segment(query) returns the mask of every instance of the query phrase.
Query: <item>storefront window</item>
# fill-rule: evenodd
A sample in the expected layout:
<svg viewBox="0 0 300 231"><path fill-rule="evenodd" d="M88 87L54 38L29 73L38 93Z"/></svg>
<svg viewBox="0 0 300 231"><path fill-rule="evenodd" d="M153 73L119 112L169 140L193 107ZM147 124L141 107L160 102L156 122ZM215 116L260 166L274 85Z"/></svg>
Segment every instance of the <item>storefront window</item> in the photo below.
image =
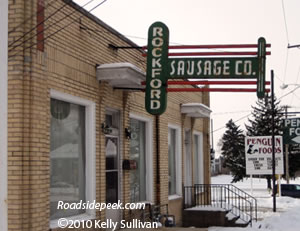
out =
<svg viewBox="0 0 300 231"><path fill-rule="evenodd" d="M82 201L86 202L86 182L85 167L86 163L85 130L85 107L55 99L51 99L51 116L50 139L50 157L51 163L50 167L51 171L50 184L50 212L51 220L57 219L63 217L68 217L85 213L85 210L70 209L66 210L62 209L57 209L58 201L62 201L65 203L74 203Z"/></svg>
<svg viewBox="0 0 300 231"><path fill-rule="evenodd" d="M138 167L134 170L130 170L130 192L131 202L146 201L146 167L145 144L145 122L134 119L130 119L131 138L130 143L130 159L136 161Z"/></svg>
<svg viewBox="0 0 300 231"><path fill-rule="evenodd" d="M118 151L118 138L116 137L106 137L106 203L118 203L118 183L119 185L118 176L118 156L119 158Z"/></svg>
<svg viewBox="0 0 300 231"><path fill-rule="evenodd" d="M168 152L169 176L169 195L173 195L176 194L176 130L171 128L169 128L168 133Z"/></svg>

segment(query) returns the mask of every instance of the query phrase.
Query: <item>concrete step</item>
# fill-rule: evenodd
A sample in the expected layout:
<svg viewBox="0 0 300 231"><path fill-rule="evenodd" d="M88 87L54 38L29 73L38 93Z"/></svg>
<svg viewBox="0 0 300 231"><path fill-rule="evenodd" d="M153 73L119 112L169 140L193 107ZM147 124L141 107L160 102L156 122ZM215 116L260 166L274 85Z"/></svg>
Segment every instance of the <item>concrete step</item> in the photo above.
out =
<svg viewBox="0 0 300 231"><path fill-rule="evenodd" d="M239 218L241 217L235 215L230 212L230 210L226 210L221 208L217 209L215 208L206 210L202 209L196 210L198 209L192 208L194 209L188 209L184 210L183 215L183 226L185 227L189 227L191 226L199 228L204 228L212 226L234 227L247 227L249 224L249 222L246 222Z"/></svg>

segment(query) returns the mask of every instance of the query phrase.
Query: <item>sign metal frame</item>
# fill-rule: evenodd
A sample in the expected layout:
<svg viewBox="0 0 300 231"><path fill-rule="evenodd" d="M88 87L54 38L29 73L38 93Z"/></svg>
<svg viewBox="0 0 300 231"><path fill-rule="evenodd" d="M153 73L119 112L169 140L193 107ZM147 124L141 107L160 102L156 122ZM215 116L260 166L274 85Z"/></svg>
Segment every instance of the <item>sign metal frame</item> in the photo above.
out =
<svg viewBox="0 0 300 231"><path fill-rule="evenodd" d="M153 115L161 115L166 109L167 105L168 79L257 79L257 87L256 92L258 98L263 98L266 92L265 85L265 75L266 55L270 55L270 52L266 52L266 47L270 47L270 44L266 44L266 40L262 37L258 39L258 44L232 45L203 45L169 46L169 31L167 26L161 22L155 22L149 27L148 34L147 59L146 84L146 89L145 106L147 111ZM258 48L257 52L194 52L168 53L169 48L174 49L200 49L205 48L210 48L218 47L227 48ZM222 56L218 57L190 58L191 56ZM246 90L241 89L241 92L252 92L252 89ZM236 55L244 55L248 57L232 57ZM228 54L230 57L221 57ZM177 64L177 73L175 67ZM179 58L177 56L185 56ZM168 58L170 57L177 57L175 58Z"/></svg>
<svg viewBox="0 0 300 231"><path fill-rule="evenodd" d="M259 136L251 137L247 136L245 139L245 150L246 172L247 175L272 175L272 149L273 151L272 144L272 136ZM275 152L276 168L276 174L284 174L283 161L283 141L282 136L275 136L275 144L274 148Z"/></svg>
<svg viewBox="0 0 300 231"><path fill-rule="evenodd" d="M300 117L296 117L298 118L287 118L283 120L284 129L283 130L283 135L284 143L287 144L300 144Z"/></svg>

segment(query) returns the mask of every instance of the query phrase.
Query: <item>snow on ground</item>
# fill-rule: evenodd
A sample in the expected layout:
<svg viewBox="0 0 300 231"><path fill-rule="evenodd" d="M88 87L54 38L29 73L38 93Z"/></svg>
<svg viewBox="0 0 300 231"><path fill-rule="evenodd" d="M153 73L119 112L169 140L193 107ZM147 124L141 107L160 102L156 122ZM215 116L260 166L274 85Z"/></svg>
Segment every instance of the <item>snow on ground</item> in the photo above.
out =
<svg viewBox="0 0 300 231"><path fill-rule="evenodd" d="M218 227L210 227L208 231L227 231L231 230L238 231L255 231L257 230L262 231L266 230L271 231L300 231L300 199L293 198L289 197L276 197L276 213L273 212L273 198L270 193L267 189L267 183L266 179L262 178L253 178L252 182L253 186L253 190L251 190L251 181L249 177L240 182L234 183L234 185L252 195L257 198L258 206L258 222L253 222L253 227L241 228L236 228L228 227L230 228ZM228 175L219 175L221 176L212 177L212 184L227 184L231 182L232 177ZM300 184L300 177L295 180L291 180L290 183ZM282 183L286 183L283 180Z"/></svg>

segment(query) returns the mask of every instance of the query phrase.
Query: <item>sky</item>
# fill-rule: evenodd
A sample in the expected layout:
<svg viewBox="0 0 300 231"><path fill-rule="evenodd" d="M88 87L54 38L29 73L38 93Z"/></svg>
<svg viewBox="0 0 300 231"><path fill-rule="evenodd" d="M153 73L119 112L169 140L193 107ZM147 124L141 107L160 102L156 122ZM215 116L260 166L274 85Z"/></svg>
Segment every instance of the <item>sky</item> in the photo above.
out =
<svg viewBox="0 0 300 231"><path fill-rule="evenodd" d="M296 86L290 86L283 91L280 87L283 83L290 84L300 84L299 72L300 68L300 48L288 48L288 45L300 45L300 31L299 27L300 17L300 0L294 0L170 0L106 0L103 4L91 12L107 24L127 37L138 45L147 45L147 39L148 29L153 22L160 21L168 26L170 33L170 45L201 45L224 44L256 44L259 37L264 37L271 46L271 55L266 58L266 80L270 80L270 72L274 69L275 77L275 94L281 101L281 105L293 106L288 111L299 111L300 105L300 89L293 91ZM210 108L212 109L213 131L214 148L218 150L216 145L225 131L225 125L231 118L244 131L248 116L252 110L251 106L257 101L256 93L226 93L210 93ZM87 11L104 0L95 0L86 6ZM83 5L90 0L74 0L77 4Z"/></svg>

